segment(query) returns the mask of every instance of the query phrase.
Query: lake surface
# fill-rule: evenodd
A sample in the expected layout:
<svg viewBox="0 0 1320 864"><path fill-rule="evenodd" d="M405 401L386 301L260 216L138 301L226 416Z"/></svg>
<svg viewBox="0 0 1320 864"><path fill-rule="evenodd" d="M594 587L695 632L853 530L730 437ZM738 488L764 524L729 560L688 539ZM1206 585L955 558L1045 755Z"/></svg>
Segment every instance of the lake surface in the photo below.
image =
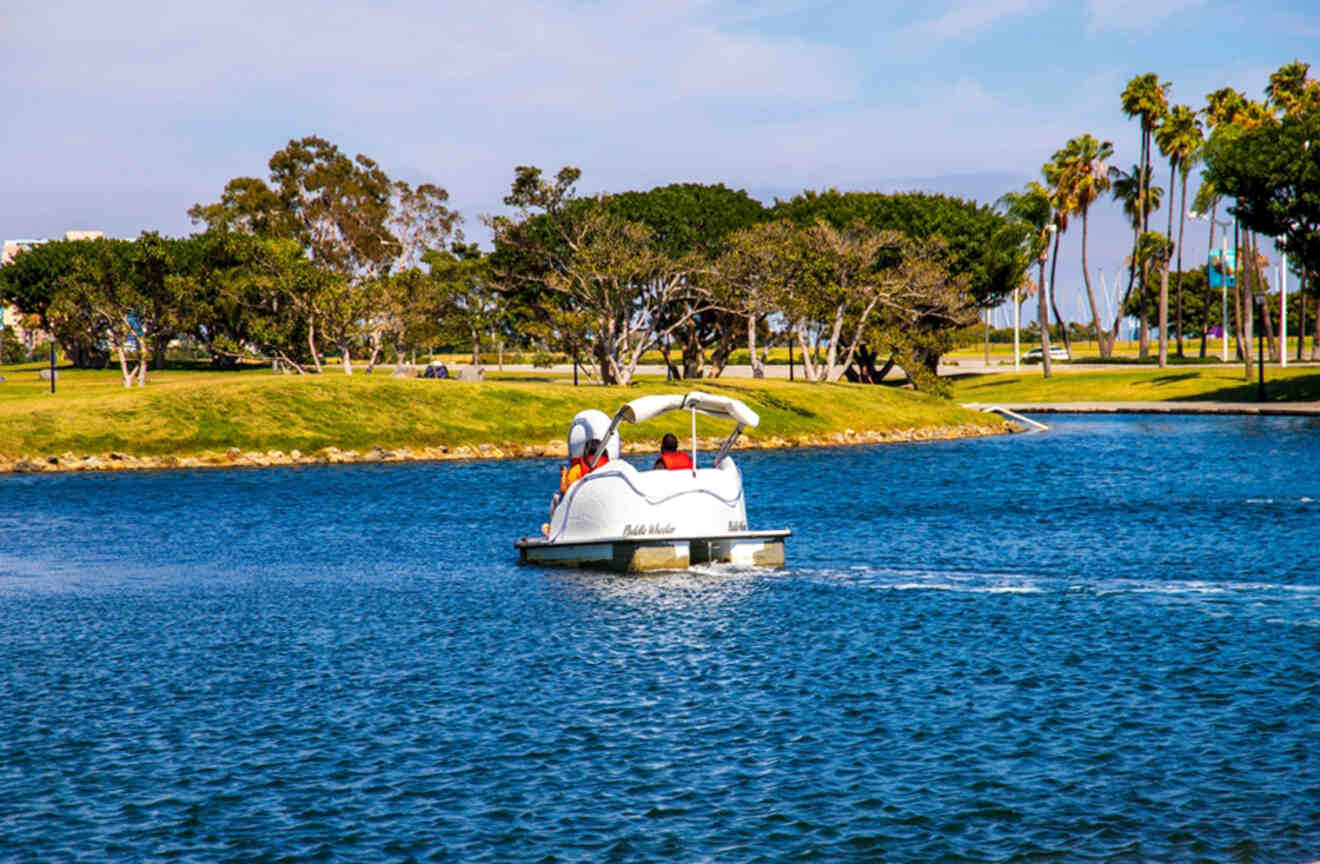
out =
<svg viewBox="0 0 1320 864"><path fill-rule="evenodd" d="M518 567L512 540L539 527L559 471L549 460L0 478L0 860L363 861L1149 861L1302 862L1320 858L1320 423L1308 418L1047 417L1050 433L968 441L742 454L752 527L793 527L788 568L770 573L722 568L641 578Z"/></svg>

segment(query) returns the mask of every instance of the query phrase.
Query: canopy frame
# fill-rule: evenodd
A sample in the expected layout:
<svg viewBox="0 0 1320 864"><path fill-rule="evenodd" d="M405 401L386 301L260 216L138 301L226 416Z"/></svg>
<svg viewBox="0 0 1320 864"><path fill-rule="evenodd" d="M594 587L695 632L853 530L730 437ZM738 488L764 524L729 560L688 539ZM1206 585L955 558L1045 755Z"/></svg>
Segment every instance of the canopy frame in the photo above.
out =
<svg viewBox="0 0 1320 864"><path fill-rule="evenodd" d="M598 446L596 455L587 463L589 470L594 469L612 436L616 434L619 424L625 420L632 423L640 423L674 410L689 410L692 415L692 448L694 471L696 464L697 445L695 429L695 419L698 412L711 416L732 419L736 424L733 431L720 448L713 464L717 467L746 427L756 427L760 417L739 400L728 397L716 396L698 391L692 391L681 396L677 394L640 397L625 404L617 411Z"/></svg>

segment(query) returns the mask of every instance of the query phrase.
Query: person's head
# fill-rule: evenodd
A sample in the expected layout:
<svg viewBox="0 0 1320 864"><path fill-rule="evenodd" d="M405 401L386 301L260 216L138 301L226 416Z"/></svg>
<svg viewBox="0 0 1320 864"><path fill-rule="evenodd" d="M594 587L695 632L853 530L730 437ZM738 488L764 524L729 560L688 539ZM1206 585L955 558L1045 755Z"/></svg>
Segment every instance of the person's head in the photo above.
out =
<svg viewBox="0 0 1320 864"><path fill-rule="evenodd" d="M585 446L584 454L587 459L594 458L599 449L600 441L601 440L593 438L588 441Z"/></svg>
<svg viewBox="0 0 1320 864"><path fill-rule="evenodd" d="M662 437L661 448L661 452L676 452L678 448L678 441L676 437L673 433L667 433Z"/></svg>

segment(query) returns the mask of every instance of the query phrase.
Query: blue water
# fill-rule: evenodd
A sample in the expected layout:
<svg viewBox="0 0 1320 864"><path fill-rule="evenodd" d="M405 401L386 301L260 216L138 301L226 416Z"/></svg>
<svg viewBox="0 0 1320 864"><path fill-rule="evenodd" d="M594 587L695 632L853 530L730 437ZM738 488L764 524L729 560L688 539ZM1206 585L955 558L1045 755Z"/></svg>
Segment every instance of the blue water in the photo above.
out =
<svg viewBox="0 0 1320 864"><path fill-rule="evenodd" d="M0 860L359 861L1164 861L1301 862L1320 858L1320 475L1316 475L1320 423L1299 418L1047 418L1049 434L912 445L742 454L753 527L793 527L788 568L772 573L725 568L641 578L518 567L511 540L538 527L558 471L548 460L0 478Z"/></svg>

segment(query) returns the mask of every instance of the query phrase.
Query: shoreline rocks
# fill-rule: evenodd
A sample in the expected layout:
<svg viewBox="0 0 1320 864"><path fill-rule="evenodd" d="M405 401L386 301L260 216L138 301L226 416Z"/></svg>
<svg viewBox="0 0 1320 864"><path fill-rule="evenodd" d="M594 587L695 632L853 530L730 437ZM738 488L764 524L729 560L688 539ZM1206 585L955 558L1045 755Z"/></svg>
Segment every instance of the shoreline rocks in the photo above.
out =
<svg viewBox="0 0 1320 864"><path fill-rule="evenodd" d="M510 442L389 448L377 444L362 453L329 445L313 452L292 450L243 451L237 448L191 455L136 456L119 450L105 454L75 454L71 452L47 456L0 456L0 473L45 473L89 471L159 470L382 463L527 458L567 458L567 444L561 439L539 443L514 443ZM758 438L743 436L736 449L749 450L849 446L961 439L1022 431L1019 425L1007 420L992 420L988 423L878 430L845 430L824 435ZM626 454L658 453L659 441L625 441L621 451ZM699 448L704 452L717 450L723 438L700 439Z"/></svg>

